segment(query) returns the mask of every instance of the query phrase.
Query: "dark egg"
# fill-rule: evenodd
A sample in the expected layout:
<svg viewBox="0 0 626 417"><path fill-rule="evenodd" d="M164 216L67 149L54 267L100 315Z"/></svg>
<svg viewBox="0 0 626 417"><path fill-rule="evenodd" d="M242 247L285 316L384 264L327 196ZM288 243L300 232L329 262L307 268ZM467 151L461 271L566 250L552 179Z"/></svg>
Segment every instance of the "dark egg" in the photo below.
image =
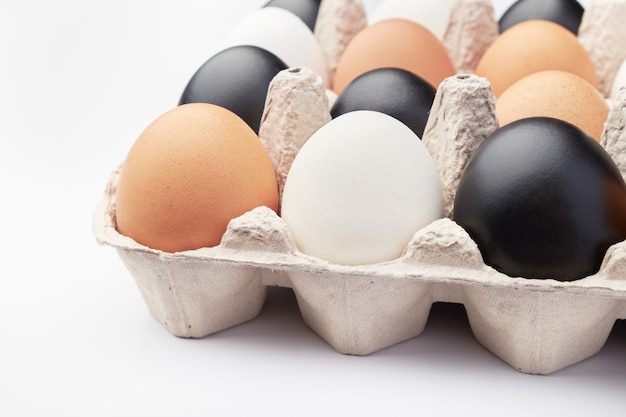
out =
<svg viewBox="0 0 626 417"><path fill-rule="evenodd" d="M486 264L507 275L529 278L548 278L564 281L581 279L598 271L608 247L626 238L626 185L612 159L599 143L570 123L552 118L537 117L519 120L497 130L478 148L462 175L456 194L454 208L454 220L463 227L477 244Z"/></svg>
<svg viewBox="0 0 626 417"><path fill-rule="evenodd" d="M271 0L266 3L264 7L275 7L284 9L296 15L313 31L316 23L321 0Z"/></svg>
<svg viewBox="0 0 626 417"><path fill-rule="evenodd" d="M518 23L529 20L548 20L561 25L573 33L577 35L584 11L583 7L577 0L518 0L509 7L499 20L499 29L501 33Z"/></svg>
<svg viewBox="0 0 626 417"><path fill-rule="evenodd" d="M436 94L436 89L422 78L409 71L398 68L380 68L362 74L349 83L337 98L331 109L331 116L335 118L343 114L357 110L369 110L381 112L393 117L402 122L421 138Z"/></svg>
<svg viewBox="0 0 626 417"><path fill-rule="evenodd" d="M287 67L283 61L267 50L255 46L243 45L228 48L216 54L210 58L197 70L188 83L180 99L179 104L198 103L206 103L218 105L232 111L240 117L258 134L268 88L270 83L276 74Z"/></svg>

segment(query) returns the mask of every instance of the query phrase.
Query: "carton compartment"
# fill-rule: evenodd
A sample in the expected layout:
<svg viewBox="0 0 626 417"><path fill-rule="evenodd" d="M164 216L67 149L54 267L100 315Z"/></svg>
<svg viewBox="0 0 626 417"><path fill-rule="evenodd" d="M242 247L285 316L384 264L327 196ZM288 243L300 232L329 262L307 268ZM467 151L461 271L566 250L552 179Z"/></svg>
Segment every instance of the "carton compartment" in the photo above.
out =
<svg viewBox="0 0 626 417"><path fill-rule="evenodd" d="M420 335L424 328L433 302L460 303L465 307L470 326L478 342L521 373L548 374L592 356L602 348L616 320L626 318L626 242L621 242L610 247L598 272L581 280L566 282L509 277L484 264L480 252L467 233L451 219L454 194L461 172L474 150L498 125L490 86L486 80L470 75L478 59L497 34L489 0L460 0L454 5L445 43L460 74L445 80L439 87L423 139L442 176L447 216L417 231L401 257L389 262L362 266L335 265L299 252L280 216L263 206L232 220L219 246L171 254L148 248L117 232L115 224L115 192L119 169L111 174L104 197L93 217L93 229L97 242L114 248L133 277L150 313L176 337L202 338L253 319L262 311L268 285L293 288L304 322L341 354L366 355ZM320 85L308 71L285 71L291 79L275 79L270 87L259 138L263 142L271 138L281 148L303 143L310 134L329 120L326 92L307 87ZM626 52L622 21L613 17L626 14L625 2L594 2L585 14L578 37L595 63L605 94ZM345 4L356 8L352 15L335 13L330 6L341 3L324 2L316 32L332 64L352 35L365 23L358 2ZM601 142L624 176L626 172L625 134L626 98L625 90L613 104ZM280 116L294 110L302 122L289 131ZM356 12L361 18L352 32L340 31L347 21ZM286 174L289 166L278 166L277 174ZM283 107L268 108L268 103L283 103ZM280 188L284 175L278 177Z"/></svg>
<svg viewBox="0 0 626 417"><path fill-rule="evenodd" d="M293 288L304 322L316 333L341 354L366 355L420 335L426 325L432 304L436 302L450 302L464 304L473 334L482 345L516 369L525 373L547 374L592 356L602 348L616 320L626 318L626 281L623 269L626 241L611 247L599 272L582 280L567 282L509 277L484 264L478 248L461 227L449 219L438 220L416 233L402 256L394 261L364 266L335 265L300 253L293 242L283 221L270 209L259 207L233 220L219 246L171 254L147 248L118 233L115 228L114 194L118 171L111 175L107 191L94 216L94 232L99 243L114 247L134 279L151 314L174 336L200 338L254 319L260 312L265 300L267 285Z"/></svg>

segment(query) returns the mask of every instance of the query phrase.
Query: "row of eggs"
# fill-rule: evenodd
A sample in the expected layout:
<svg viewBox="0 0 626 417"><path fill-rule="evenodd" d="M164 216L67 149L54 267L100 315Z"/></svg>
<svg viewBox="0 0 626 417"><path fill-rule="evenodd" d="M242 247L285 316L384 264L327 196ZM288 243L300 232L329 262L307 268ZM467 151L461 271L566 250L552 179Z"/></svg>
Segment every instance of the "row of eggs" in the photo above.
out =
<svg viewBox="0 0 626 417"><path fill-rule="evenodd" d="M277 0L241 22L224 44L224 49L208 60L189 81L178 106L157 119L137 138L122 167L116 197L116 223L119 232L151 248L174 252L218 245L230 219L262 204L280 212L302 252L340 264L367 264L397 259L416 230L445 215L438 170L420 139L436 92L434 86L455 72L437 36L419 24L405 19L383 19L364 28L348 46L334 76L333 88L338 95L330 111L334 119L316 132L300 150L290 169L280 203L273 166L257 135L269 84L276 74L296 64L257 44L261 33L270 33L274 42L292 41L303 28L312 34L302 18L280 7ZM522 112L485 143L468 166L457 191L455 218L477 242L487 263L510 275L568 280L581 278L596 271L608 246L626 238L626 186L610 158L598 144L583 131L557 119L532 118ZM381 64L377 69L368 64L345 77L344 85L337 87L354 46L361 42L364 55L371 61L373 42L379 42L381 51L394 54L394 48L416 47L410 57L431 71L437 59L444 63L430 75L417 75L410 65ZM536 73L545 77L538 93L551 89L559 76L572 90L576 101L582 85L586 107L598 101L600 124L605 122L609 107L590 81L576 74L561 70ZM308 66L318 73L327 87L331 86L327 73L313 41L294 48L305 59L314 58ZM547 25L566 39L577 39L562 35L560 25L532 20L531 25ZM553 94L562 109L581 108L571 101L563 106L563 94ZM507 114L501 106L508 94L505 88L498 100L498 116ZM532 155L548 156L542 163L527 163ZM396 39L398 26L414 32ZM536 213L550 211L549 221L538 219ZM437 53L425 52L426 44L435 45ZM275 29L288 27L290 31L271 34ZM519 91L528 95L531 88L522 86ZM513 140L505 151L499 144ZM292 22L280 26L275 18ZM552 102L545 109L559 108ZM418 40L412 47L408 39Z"/></svg>
<svg viewBox="0 0 626 417"><path fill-rule="evenodd" d="M456 72L441 39L442 29L437 29L438 35L426 26L417 22L418 16L423 21L448 23L443 18L426 19L422 16L444 16L450 9L452 1L439 3L386 0L376 9L369 25L358 32L346 47L334 71L329 71L320 45L311 29L320 1L281 2L273 0L265 7L245 17L225 38L221 51L209 59L192 77L180 100L180 104L192 102L211 102L235 111L257 132L265 102L266 87L277 72L287 67L304 67L313 69L323 80L331 95L340 94L355 78L374 69L385 67L402 68L418 76L434 88L444 79ZM552 116L574 123L598 140L609 109L607 103L597 91L598 83L591 60L573 32L582 18L582 7L575 1L551 0L547 2L534 0L519 0L501 17L512 25L514 19L532 16L529 4L559 23L544 20L527 22L505 31L487 50L475 70L477 74L489 79L498 98L508 89L497 110L502 124L524 117L540 115ZM510 89L513 85L527 76L544 70L561 70L578 76L590 84L569 76L551 73L545 77L533 77ZM618 75L613 86L613 99L626 77ZM374 104L362 104L358 107L377 110ZM398 19L400 11L413 18ZM291 6L298 15L278 6ZM527 103L522 109L518 103Z"/></svg>

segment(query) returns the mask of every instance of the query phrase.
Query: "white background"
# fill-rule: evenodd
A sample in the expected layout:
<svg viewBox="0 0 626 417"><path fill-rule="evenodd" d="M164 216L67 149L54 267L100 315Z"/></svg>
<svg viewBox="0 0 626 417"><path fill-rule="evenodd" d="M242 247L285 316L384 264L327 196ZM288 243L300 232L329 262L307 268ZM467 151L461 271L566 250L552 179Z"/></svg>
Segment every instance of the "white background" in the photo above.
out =
<svg viewBox="0 0 626 417"><path fill-rule="evenodd" d="M258 319L197 341L173 337L149 314L131 277L112 248L97 246L91 230L91 218L110 172L121 162L135 138L154 118L175 105L190 76L215 50L216 41L245 14L262 5L266 1L86 1L0 0L0 187L1 199L0 254L0 416L143 416L258 415L263 416L380 415L566 415L623 416L626 411L626 326L620 321L599 355L548 376L522 375L480 346L473 338L461 305L436 305L423 335L366 357L340 355L302 323L291 289L271 289L264 310ZM499 14L509 2L503 1L496 8Z"/></svg>

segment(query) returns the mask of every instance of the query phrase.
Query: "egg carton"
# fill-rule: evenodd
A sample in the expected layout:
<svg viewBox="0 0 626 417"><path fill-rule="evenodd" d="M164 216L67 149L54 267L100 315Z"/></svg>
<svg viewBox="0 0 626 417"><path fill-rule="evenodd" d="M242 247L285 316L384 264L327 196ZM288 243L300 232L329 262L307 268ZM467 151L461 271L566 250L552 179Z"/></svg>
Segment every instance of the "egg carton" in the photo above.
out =
<svg viewBox="0 0 626 417"><path fill-rule="evenodd" d="M479 343L516 369L524 373L547 374L576 363L597 353L605 343L616 320L626 318L626 240L610 247L598 272L582 279L568 282L507 276L486 265L477 246L463 229L450 218L455 187L472 152L497 126L495 103L488 81L470 74L449 77L439 86L423 140L441 171L447 215L416 232L401 256L394 260L376 264L352 266L333 264L299 251L285 223L274 211L262 206L231 220L219 246L174 253L168 253L146 247L116 231L115 196L120 168L111 174L102 200L93 217L93 231L98 242L114 248L133 277L151 314L176 337L201 338L254 319L262 310L268 285L293 288L304 323L342 354L366 355L420 335L426 324L432 304L436 302L460 303L464 305L472 331ZM260 136L262 140L273 140L268 153L283 152L285 165L276 169L279 185L283 184L289 161L311 132L328 121L328 98L319 80L306 69L293 68L281 72L270 86ZM626 168L626 90L613 103L601 141L624 175Z"/></svg>

